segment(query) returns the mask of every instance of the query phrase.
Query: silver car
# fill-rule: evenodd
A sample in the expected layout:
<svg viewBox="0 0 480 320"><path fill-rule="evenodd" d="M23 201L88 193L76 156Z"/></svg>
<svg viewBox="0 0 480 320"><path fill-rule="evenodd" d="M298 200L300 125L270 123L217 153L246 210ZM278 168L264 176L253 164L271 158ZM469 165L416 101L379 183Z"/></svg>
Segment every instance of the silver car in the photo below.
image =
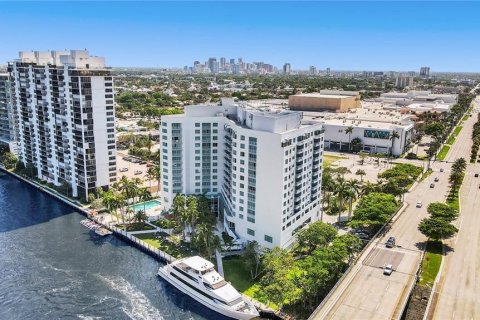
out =
<svg viewBox="0 0 480 320"><path fill-rule="evenodd" d="M393 267L392 264L389 264L385 266L383 273L385 275L391 275L393 271Z"/></svg>

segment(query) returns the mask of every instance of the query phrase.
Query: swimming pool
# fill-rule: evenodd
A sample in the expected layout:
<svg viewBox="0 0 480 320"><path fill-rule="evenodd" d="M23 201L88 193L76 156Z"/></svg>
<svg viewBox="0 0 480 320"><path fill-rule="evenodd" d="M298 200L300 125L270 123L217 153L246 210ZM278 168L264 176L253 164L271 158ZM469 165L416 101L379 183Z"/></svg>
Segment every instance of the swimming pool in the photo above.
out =
<svg viewBox="0 0 480 320"><path fill-rule="evenodd" d="M135 211L144 210L144 207L146 211L147 210L157 207L161 205L161 202L158 200L148 200L150 201L135 204L135 205L129 207L131 208ZM144 206L145 204L145 208Z"/></svg>

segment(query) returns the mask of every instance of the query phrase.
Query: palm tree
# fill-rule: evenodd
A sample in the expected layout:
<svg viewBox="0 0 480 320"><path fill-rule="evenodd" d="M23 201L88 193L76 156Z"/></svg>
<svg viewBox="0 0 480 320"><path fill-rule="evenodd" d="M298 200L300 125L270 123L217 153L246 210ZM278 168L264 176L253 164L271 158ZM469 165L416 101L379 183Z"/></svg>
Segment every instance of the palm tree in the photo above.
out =
<svg viewBox="0 0 480 320"><path fill-rule="evenodd" d="M338 176L336 180L335 189L334 194L337 196L339 208L338 222L340 222L341 218L341 214L343 210L345 200L348 196L348 191L349 187L347 185L346 180L342 177Z"/></svg>
<svg viewBox="0 0 480 320"><path fill-rule="evenodd" d="M361 194L364 196L372 192L377 192L379 187L378 185L369 181L366 181L363 185L361 189Z"/></svg>
<svg viewBox="0 0 480 320"><path fill-rule="evenodd" d="M346 183L348 189L347 194L347 198L349 201L349 210L348 219L350 219L352 211L353 201L357 199L357 197L360 193L361 187L358 180L354 179L349 179Z"/></svg>
<svg viewBox="0 0 480 320"><path fill-rule="evenodd" d="M135 219L136 223L143 224L148 218L144 211L140 210L139 210L135 213L134 217L134 221Z"/></svg>
<svg viewBox="0 0 480 320"><path fill-rule="evenodd" d="M345 134L348 134L349 140L349 152L351 152L351 134L353 133L354 127L352 126L350 126L345 129Z"/></svg>
<svg viewBox="0 0 480 320"><path fill-rule="evenodd" d="M397 131L392 131L392 132L389 137L389 138L392 142L390 151L390 155L394 156L393 155L393 151L395 139L399 139L400 137L400 136Z"/></svg>
<svg viewBox="0 0 480 320"><path fill-rule="evenodd" d="M365 170L361 169L358 169L355 173L355 174L360 176L361 178L361 182L363 182L363 176L367 175L366 174Z"/></svg>
<svg viewBox="0 0 480 320"><path fill-rule="evenodd" d="M145 188L140 188L139 193L138 191L139 200L143 202L144 209L143 211L145 214L146 210L146 201L148 201L152 199L152 196L148 188L144 187Z"/></svg>
<svg viewBox="0 0 480 320"><path fill-rule="evenodd" d="M177 224L181 225L182 216L184 216L185 206L186 202L185 196L181 194L176 194L176 195L173 200L172 211L175 221L176 219Z"/></svg>

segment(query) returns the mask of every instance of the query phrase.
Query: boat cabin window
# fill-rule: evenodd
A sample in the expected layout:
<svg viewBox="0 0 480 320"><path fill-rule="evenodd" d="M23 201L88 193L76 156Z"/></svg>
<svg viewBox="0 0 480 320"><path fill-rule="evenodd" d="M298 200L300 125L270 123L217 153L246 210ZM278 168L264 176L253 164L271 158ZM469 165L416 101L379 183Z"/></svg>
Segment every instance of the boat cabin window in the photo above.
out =
<svg viewBox="0 0 480 320"><path fill-rule="evenodd" d="M224 280L223 280L219 282L214 284L210 284L205 282L204 283L207 287L213 290L220 288L227 284L228 283Z"/></svg>
<svg viewBox="0 0 480 320"><path fill-rule="evenodd" d="M202 276L203 275L210 272L215 271L214 268L212 268L202 271L201 272Z"/></svg>

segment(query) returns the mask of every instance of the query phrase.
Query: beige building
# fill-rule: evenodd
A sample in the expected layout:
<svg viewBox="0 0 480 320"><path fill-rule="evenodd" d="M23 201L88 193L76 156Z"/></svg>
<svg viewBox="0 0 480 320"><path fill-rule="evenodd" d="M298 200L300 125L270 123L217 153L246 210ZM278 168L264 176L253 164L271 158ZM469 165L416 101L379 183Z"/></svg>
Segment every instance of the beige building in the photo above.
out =
<svg viewBox="0 0 480 320"><path fill-rule="evenodd" d="M289 107L291 110L310 111L324 111L347 112L348 110L360 107L360 96L358 92L340 91L334 91L326 90L319 93L310 93L293 95L289 97Z"/></svg>

